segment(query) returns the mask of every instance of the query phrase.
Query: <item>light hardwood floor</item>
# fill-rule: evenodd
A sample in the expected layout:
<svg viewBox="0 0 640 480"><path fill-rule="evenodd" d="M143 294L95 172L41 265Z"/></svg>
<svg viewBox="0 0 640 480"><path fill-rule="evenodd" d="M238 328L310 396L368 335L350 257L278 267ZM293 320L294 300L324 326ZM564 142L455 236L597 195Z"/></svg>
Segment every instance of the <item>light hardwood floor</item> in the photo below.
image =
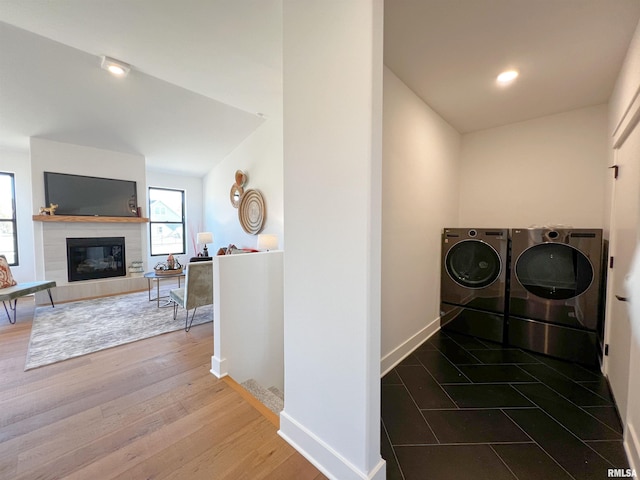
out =
<svg viewBox="0 0 640 480"><path fill-rule="evenodd" d="M318 480L326 478L278 435L274 426L229 385L213 376L209 371L213 345L211 324L193 327L189 333L178 331L24 372L24 367L34 310L33 300L29 297L18 300L18 324L10 326L0 306L0 479L192 479L271 479Z"/></svg>

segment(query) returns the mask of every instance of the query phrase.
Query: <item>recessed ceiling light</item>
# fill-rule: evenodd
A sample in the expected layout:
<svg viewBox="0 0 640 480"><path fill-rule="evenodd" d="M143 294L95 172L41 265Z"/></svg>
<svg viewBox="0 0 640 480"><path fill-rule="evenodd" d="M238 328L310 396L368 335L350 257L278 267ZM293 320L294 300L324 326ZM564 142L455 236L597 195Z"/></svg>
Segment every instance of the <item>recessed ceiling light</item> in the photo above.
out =
<svg viewBox="0 0 640 480"><path fill-rule="evenodd" d="M126 76L129 73L131 66L123 62L106 56L102 56L101 68L105 69L114 75L120 77Z"/></svg>
<svg viewBox="0 0 640 480"><path fill-rule="evenodd" d="M509 70L503 72L499 74L497 78L497 82L500 84L506 84L510 83L515 80L518 76L519 72L515 70Z"/></svg>
<svg viewBox="0 0 640 480"><path fill-rule="evenodd" d="M121 66L115 65L111 65L107 67L107 68L109 72L115 75L122 75L126 72L125 71Z"/></svg>

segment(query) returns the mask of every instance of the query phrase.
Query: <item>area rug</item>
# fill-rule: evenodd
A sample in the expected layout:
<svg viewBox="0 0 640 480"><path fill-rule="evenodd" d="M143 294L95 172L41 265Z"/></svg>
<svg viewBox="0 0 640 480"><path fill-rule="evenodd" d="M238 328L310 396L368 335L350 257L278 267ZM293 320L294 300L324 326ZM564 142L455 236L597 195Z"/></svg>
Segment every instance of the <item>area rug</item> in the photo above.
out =
<svg viewBox="0 0 640 480"><path fill-rule="evenodd" d="M50 306L37 307L35 311L25 368L27 370L61 361L173 331L184 329L186 312L183 308L179 308L177 319L173 321L173 310L171 306L158 308L155 300L150 302L147 291L137 293L55 305L55 309ZM193 325L211 322L213 318L213 305L197 308Z"/></svg>

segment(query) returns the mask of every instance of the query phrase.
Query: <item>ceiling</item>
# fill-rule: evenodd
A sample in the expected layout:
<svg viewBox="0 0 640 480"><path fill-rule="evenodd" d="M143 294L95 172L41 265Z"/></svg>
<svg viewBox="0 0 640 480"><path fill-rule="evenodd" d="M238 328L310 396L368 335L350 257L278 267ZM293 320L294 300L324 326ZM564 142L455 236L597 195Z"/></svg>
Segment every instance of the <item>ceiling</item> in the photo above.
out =
<svg viewBox="0 0 640 480"><path fill-rule="evenodd" d="M281 70L281 9L279 0L251 0L240 2L229 0L137 0L133 2L88 2L84 0L0 0L0 73L0 147L26 151L30 136L144 155L150 169L202 176L229 153L271 115L279 115L282 91ZM126 79L115 79L100 69L100 55L107 55L131 64L132 70Z"/></svg>
<svg viewBox="0 0 640 480"><path fill-rule="evenodd" d="M384 63L434 110L461 133L466 133L607 102L610 96L640 15L640 0L385 0ZM502 71L515 68L521 76L509 87L498 87L494 79Z"/></svg>
<svg viewBox="0 0 640 480"><path fill-rule="evenodd" d="M201 176L228 154L269 117L281 115L282 79L282 0L137 0L133 2L88 2L84 0L0 0L0 147L27 150L30 136L144 155L149 169ZM418 95L461 133L469 132L607 102L640 15L640 0L385 0L385 64ZM99 68L101 54L132 64L132 71L126 79L115 79ZM519 68L522 76L509 88L496 88L495 75L507 67Z"/></svg>

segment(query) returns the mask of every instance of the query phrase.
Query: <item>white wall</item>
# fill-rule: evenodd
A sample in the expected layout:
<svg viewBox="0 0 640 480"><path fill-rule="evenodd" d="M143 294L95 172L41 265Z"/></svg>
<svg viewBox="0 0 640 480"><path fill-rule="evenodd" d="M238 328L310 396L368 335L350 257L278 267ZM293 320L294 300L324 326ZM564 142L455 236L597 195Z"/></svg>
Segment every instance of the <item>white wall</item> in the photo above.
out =
<svg viewBox="0 0 640 480"><path fill-rule="evenodd" d="M214 249L208 248L212 254L220 248L233 244L240 248L256 248L257 236L248 234L242 229L238 217L238 209L232 206L230 199L230 190L235 181L235 171L243 170L249 179L243 189L255 189L261 192L265 201L266 219L262 233L278 235L280 249L284 249L283 180L283 129L282 108L283 98L282 75L275 84L273 77L262 83L260 78L252 79L262 93L261 108L262 124L222 161L211 169L204 179L204 224L207 230L214 233ZM273 39L272 45L275 50L270 52L272 65L282 66L282 37ZM282 35L282 24L271 26ZM272 7L282 10L282 2L275 2ZM277 71L282 72L280 67L269 72ZM281 18L281 10L280 15L269 19Z"/></svg>
<svg viewBox="0 0 640 480"><path fill-rule="evenodd" d="M185 214L186 228L186 243L187 253L183 255L178 255L178 259L182 264L186 264L191 257L196 256L203 246L195 245L197 233L204 231L204 223L203 208L204 204L203 195L203 179L200 177L184 176L153 171L146 171L146 188L148 193L148 187L154 187L181 190L185 191L185 196L186 210ZM148 255L147 260L150 268L160 261L165 259L165 255L153 257ZM215 253L210 245L208 245L210 254ZM147 248L148 254L151 249Z"/></svg>
<svg viewBox="0 0 640 480"><path fill-rule="evenodd" d="M286 221L286 242L284 276L285 354L285 409L281 415L280 434L332 478L343 480L385 477L384 464L380 456L380 272L382 61L382 1L363 0L344 2L285 0L283 9L284 53L284 217Z"/></svg>
<svg viewBox="0 0 640 480"><path fill-rule="evenodd" d="M461 135L412 92L391 70L385 68L384 72L382 244L382 367L383 372L405 356L438 327L439 309L440 234L443 228L458 225L459 163Z"/></svg>
<svg viewBox="0 0 640 480"><path fill-rule="evenodd" d="M600 105L463 135L462 144L460 186L460 226L479 227L528 227L534 225L560 224L586 228L604 228L606 184L608 176L607 106Z"/></svg>
<svg viewBox="0 0 640 480"><path fill-rule="evenodd" d="M217 256L213 257L214 275L214 355L212 359L212 373L219 377L229 375L240 384L251 378L265 388L275 387L284 393L283 277L283 251L278 251Z"/></svg>
<svg viewBox="0 0 640 480"><path fill-rule="evenodd" d="M17 224L19 265L11 267L12 274L18 283L36 280L34 252L33 221L31 216L35 213L32 203L31 170L29 153L2 149L0 153L0 171L14 174L16 198L16 220Z"/></svg>
<svg viewBox="0 0 640 480"><path fill-rule="evenodd" d="M282 122L281 105L273 109L266 121L228 156L208 173L204 179L204 226L214 234L214 247L209 247L210 253L214 253L220 248L233 244L240 248L256 248L257 236L248 234L241 227L238 217L238 209L233 207L230 201L230 190L235 181L235 172L240 169L248 175L248 181L244 188L260 190L264 198L266 210L266 221L262 233L276 234L279 238L279 248L284 248L283 232L283 167Z"/></svg>

